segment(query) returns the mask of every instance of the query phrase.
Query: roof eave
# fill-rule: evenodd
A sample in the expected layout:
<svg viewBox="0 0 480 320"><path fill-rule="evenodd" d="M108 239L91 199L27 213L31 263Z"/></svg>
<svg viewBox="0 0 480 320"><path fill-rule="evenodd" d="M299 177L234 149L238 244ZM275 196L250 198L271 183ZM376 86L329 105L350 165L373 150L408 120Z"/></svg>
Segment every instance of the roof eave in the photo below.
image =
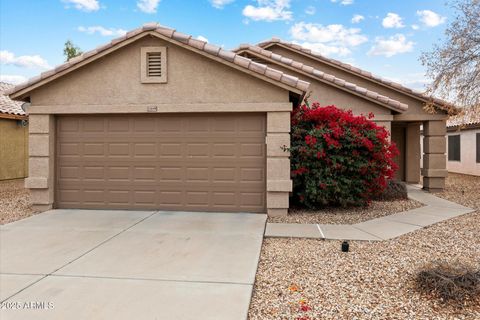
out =
<svg viewBox="0 0 480 320"><path fill-rule="evenodd" d="M28 115L19 115L7 113L4 113L0 112L0 118L4 119L21 120L28 120Z"/></svg>
<svg viewBox="0 0 480 320"><path fill-rule="evenodd" d="M386 108L394 112L400 113L404 113L408 110L408 106L406 103L407 108L396 108L392 106L377 99L372 98L368 96L360 94L349 89L345 87L337 85L331 82L324 79L318 77L314 75L295 68L291 66L270 58L248 48L240 46L240 47L232 50L238 54L248 53L262 59L264 59L272 63L282 66L291 70L297 72L328 85L336 88L346 92L360 98L370 101L376 104Z"/></svg>

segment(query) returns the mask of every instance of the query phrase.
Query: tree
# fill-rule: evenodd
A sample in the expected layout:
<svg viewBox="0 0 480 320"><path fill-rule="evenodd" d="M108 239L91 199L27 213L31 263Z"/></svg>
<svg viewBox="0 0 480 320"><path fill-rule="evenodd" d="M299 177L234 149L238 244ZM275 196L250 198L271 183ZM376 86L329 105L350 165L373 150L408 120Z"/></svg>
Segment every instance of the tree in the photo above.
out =
<svg viewBox="0 0 480 320"><path fill-rule="evenodd" d="M65 43L63 52L65 57L66 57L66 61L68 61L73 58L82 54L83 53L79 47L74 45L72 41L68 40Z"/></svg>
<svg viewBox="0 0 480 320"><path fill-rule="evenodd" d="M427 74L433 81L428 90L429 94L438 96L452 102L459 107L475 108L480 111L480 0L454 0L450 4L457 14L455 19L450 23L445 32L446 38L443 43L435 44L431 52L423 52L420 59L422 63L427 69Z"/></svg>

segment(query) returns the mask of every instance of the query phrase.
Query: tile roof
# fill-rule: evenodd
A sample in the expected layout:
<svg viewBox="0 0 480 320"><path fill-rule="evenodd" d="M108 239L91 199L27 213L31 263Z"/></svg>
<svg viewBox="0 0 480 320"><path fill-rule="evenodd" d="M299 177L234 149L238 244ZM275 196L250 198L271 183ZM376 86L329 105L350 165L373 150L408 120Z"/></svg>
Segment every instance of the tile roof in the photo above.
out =
<svg viewBox="0 0 480 320"><path fill-rule="evenodd" d="M473 108L465 108L461 110L461 111L458 115L450 117L447 121L447 127L468 126L480 125L480 110Z"/></svg>
<svg viewBox="0 0 480 320"><path fill-rule="evenodd" d="M238 48L233 50L234 52L238 52L242 50L249 50L253 52L264 56L280 63L293 67L309 74L316 78L323 80L330 83L335 86L341 87L347 91L361 95L376 100L394 110L402 113L408 109L408 105L375 92L346 81L342 79L326 73L304 64L282 56L260 47L247 44L241 44Z"/></svg>
<svg viewBox="0 0 480 320"><path fill-rule="evenodd" d="M128 32L124 36L114 39L109 43L100 46L93 50L88 51L77 57L73 58L68 61L25 82L14 87L7 93L13 94L51 77L80 63L117 45L142 33L156 32L160 35L202 51L212 56L220 58L259 75L264 76L274 81L303 92L307 91L310 84L297 78L255 62L234 53L233 52L194 38L190 35L187 35L170 28L162 26L156 23L147 23L141 27Z"/></svg>
<svg viewBox="0 0 480 320"><path fill-rule="evenodd" d="M279 44L310 55L318 59L337 66L359 75L373 80L404 93L412 95L426 102L432 102L441 109L448 111L452 109L453 112L457 112L456 108L450 103L444 100L436 98L433 98L419 91L408 88L400 84L375 75L370 72L361 69L346 63L334 59L328 58L321 54L299 45L282 40L278 38L273 38L256 44L260 47L264 48L274 44Z"/></svg>
<svg viewBox="0 0 480 320"><path fill-rule="evenodd" d="M2 82L0 82L0 114L7 114L21 116L26 116L26 114L21 107L23 103L23 102L11 100L5 92L10 89L11 89L15 86L13 85L8 83Z"/></svg>

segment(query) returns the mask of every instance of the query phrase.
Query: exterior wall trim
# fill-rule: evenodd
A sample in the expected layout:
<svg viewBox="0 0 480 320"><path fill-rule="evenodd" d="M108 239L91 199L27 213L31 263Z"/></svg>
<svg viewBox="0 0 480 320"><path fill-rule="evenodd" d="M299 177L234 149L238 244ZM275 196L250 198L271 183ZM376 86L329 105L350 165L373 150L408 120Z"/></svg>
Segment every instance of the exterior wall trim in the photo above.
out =
<svg viewBox="0 0 480 320"><path fill-rule="evenodd" d="M114 114L131 113L181 113L204 112L271 112L292 111L292 103L229 103L187 104L161 104L153 103L151 104L125 105L58 105L44 106L40 105L30 106L29 114L39 115L44 114L101 114L110 113Z"/></svg>
<svg viewBox="0 0 480 320"><path fill-rule="evenodd" d="M430 114L426 113L424 114L400 114L394 115L394 121L430 121L428 120L436 121L440 121L449 119L447 114Z"/></svg>

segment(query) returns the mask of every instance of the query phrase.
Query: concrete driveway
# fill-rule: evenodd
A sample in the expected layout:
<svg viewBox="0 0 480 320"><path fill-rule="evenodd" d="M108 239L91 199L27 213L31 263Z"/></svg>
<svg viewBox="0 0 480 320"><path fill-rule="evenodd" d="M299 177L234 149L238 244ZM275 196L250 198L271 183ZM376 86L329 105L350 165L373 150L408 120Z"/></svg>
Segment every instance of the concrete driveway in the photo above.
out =
<svg viewBox="0 0 480 320"><path fill-rule="evenodd" d="M252 214L169 212L77 210L53 210L45 213L0 227L0 299L2 303L0 313L1 319L242 319L246 319L265 227L266 215Z"/></svg>

